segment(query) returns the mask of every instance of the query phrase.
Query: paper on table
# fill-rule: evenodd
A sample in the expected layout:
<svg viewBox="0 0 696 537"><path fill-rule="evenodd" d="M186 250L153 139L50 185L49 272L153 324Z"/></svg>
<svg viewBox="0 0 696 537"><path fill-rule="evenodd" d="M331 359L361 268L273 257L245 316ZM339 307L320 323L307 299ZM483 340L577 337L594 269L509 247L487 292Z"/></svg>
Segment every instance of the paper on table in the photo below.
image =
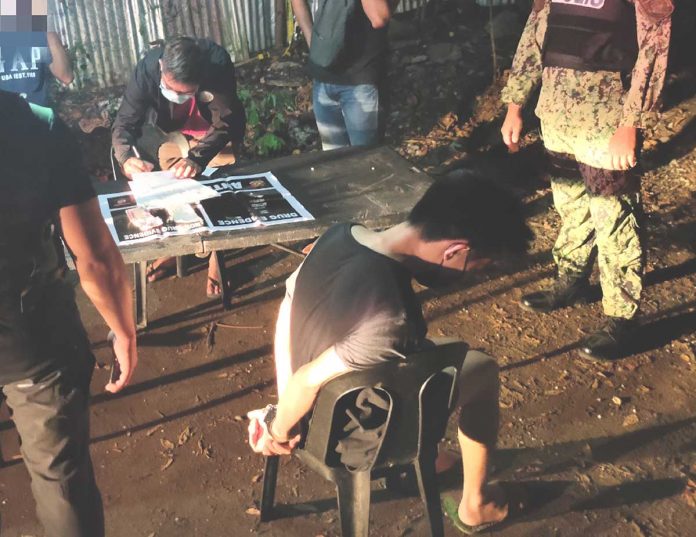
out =
<svg viewBox="0 0 696 537"><path fill-rule="evenodd" d="M157 172L133 173L133 181L129 184L138 205L145 207L170 207L184 204L197 203L202 200L220 196L215 190L192 179L176 179L172 171L161 171Z"/></svg>

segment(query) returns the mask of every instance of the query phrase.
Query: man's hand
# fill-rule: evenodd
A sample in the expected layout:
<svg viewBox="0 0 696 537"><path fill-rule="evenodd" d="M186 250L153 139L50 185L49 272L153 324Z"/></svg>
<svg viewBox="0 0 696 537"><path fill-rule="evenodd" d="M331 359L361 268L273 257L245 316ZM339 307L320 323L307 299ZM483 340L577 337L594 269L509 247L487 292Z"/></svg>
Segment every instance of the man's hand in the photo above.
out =
<svg viewBox="0 0 696 537"><path fill-rule="evenodd" d="M151 172L154 168L154 164L144 160L134 157L130 157L124 162L123 167L123 171L128 179L132 179L132 174L134 173Z"/></svg>
<svg viewBox="0 0 696 537"><path fill-rule="evenodd" d="M119 335L113 341L115 357L118 362L120 370L120 377L114 382L110 382L105 386L105 390L111 393L116 393L128 385L135 369L138 361L135 335L125 336L127 335Z"/></svg>
<svg viewBox="0 0 696 537"><path fill-rule="evenodd" d="M509 103L507 113L501 129L502 138L509 151L513 153L519 151L519 141L523 126L523 120L521 111L522 107L513 103Z"/></svg>
<svg viewBox="0 0 696 537"><path fill-rule="evenodd" d="M619 170L626 170L635 166L637 162L636 152L637 136L637 130L635 127L623 126L619 126L609 142L609 154L612 169Z"/></svg>
<svg viewBox="0 0 696 537"><path fill-rule="evenodd" d="M196 176L202 171L202 167L197 164L191 160L187 158L181 158L169 169L173 171L176 178L191 178Z"/></svg>
<svg viewBox="0 0 696 537"><path fill-rule="evenodd" d="M266 410L264 408L247 413L250 420L248 429L249 433L249 444L252 450L265 456L280 455L290 455L299 442L301 438L299 434L287 439L274 439L268 430L264 418Z"/></svg>

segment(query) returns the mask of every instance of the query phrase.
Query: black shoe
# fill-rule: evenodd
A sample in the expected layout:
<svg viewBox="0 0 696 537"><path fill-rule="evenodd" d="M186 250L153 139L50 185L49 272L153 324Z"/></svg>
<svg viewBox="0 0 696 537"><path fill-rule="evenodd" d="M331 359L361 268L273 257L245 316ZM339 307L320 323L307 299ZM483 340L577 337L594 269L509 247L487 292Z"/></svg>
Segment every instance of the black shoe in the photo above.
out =
<svg viewBox="0 0 696 537"><path fill-rule="evenodd" d="M521 299L520 304L525 309L536 312L550 312L560 308L587 301L589 289L589 283L587 277L581 274L566 274L558 277L551 287L547 289L525 295Z"/></svg>
<svg viewBox="0 0 696 537"><path fill-rule="evenodd" d="M635 331L637 324L635 320L613 317L609 317L606 323L598 330L587 336L580 344L580 354L587 358L595 360L614 360L627 354L626 349L628 341Z"/></svg>

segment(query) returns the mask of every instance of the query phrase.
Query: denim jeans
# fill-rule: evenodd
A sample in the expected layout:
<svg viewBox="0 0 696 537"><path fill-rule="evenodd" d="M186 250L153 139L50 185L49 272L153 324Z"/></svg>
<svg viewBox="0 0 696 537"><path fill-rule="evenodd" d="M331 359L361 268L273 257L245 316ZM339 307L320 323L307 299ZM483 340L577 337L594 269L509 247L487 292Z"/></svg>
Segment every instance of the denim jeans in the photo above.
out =
<svg viewBox="0 0 696 537"><path fill-rule="evenodd" d="M330 150L343 147L372 145L378 143L379 105L379 94L377 86L372 84L347 85L329 84L315 80L313 86L313 104L317 125L321 138L323 150Z"/></svg>

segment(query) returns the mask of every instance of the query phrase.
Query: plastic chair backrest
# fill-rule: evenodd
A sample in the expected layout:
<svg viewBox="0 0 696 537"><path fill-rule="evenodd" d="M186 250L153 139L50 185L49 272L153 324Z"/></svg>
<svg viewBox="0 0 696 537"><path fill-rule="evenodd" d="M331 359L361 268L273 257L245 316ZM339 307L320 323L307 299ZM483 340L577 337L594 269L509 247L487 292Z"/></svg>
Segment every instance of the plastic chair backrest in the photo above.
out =
<svg viewBox="0 0 696 537"><path fill-rule="evenodd" d="M340 466L335 450L338 428L335 421L344 417L337 415L337 408L341 408L341 401L346 397L354 397L357 392L364 388L377 386L387 391L392 400L390 421L381 446L375 467L410 464L419 454L424 441L436 443L443 436L448 417L453 408L456 381L469 345L460 341L436 346L410 355L403 361L387 363L367 370L347 373L329 381L321 388L310 420L305 442L302 450L316 460L330 467Z"/></svg>

